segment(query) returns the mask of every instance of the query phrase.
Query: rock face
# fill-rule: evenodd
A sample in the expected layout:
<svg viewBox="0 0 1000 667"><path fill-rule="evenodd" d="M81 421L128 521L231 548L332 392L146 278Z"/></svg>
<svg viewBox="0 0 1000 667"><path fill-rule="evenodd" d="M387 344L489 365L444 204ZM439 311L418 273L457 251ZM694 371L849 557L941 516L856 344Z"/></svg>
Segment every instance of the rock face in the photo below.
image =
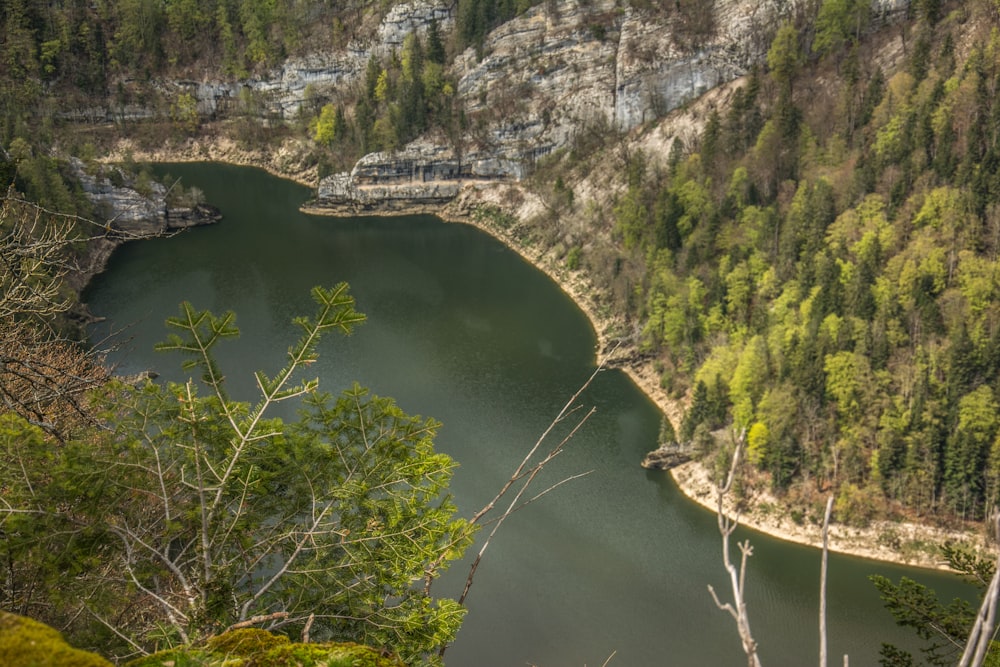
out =
<svg viewBox="0 0 1000 667"><path fill-rule="evenodd" d="M168 203L168 187L158 182L150 182L143 193L136 189L133 179L116 168L111 168L111 173L91 174L80 160L72 157L71 165L87 198L93 203L100 218L108 221L108 228L117 231L122 238L152 236L175 230L216 222L220 217L217 210L196 202Z"/></svg>
<svg viewBox="0 0 1000 667"><path fill-rule="evenodd" d="M680 48L671 20L619 6L615 0L557 0L536 7L495 29L484 42L481 60L472 48L456 58L452 68L467 116L486 119L487 133L469 144L461 161L450 148L428 149L424 141L391 155L377 153L364 157L350 173L331 176L320 183L313 206L330 212L372 210L382 200L391 209L402 200L431 202L456 194L461 183L498 179L520 179L529 173L536 158L570 145L580 130L593 127L626 131L662 115L724 82L741 75L747 66L761 57L763 50L749 50L745 33L759 27L752 18L759 15L773 21L778 10L763 0L742 0L736 5L749 7L750 17L730 13L711 41L692 49ZM733 42L743 45L738 58L731 53Z"/></svg>
<svg viewBox="0 0 1000 667"><path fill-rule="evenodd" d="M616 0L553 0L533 8L489 33L480 54L471 49L457 57L452 67L467 116L485 119L486 132L466 142L467 162L476 162L473 179L465 164L456 170L453 149L428 150L425 145L409 146L394 155L374 154L365 157L352 172L329 177L319 186L315 208L352 211L351 202L370 211L380 199L395 204L401 200L392 194L396 188L410 200L426 191L429 202L456 190L457 181L524 177L538 157L571 145L577 133L592 127L627 132L677 108L717 86L745 74L752 65L763 60L777 26L797 9L803 0L707 0L701 14L686 16L666 10L656 13L621 6ZM877 20L887 20L907 8L908 0L872 0ZM435 188L427 188L427 173L434 174ZM406 5L398 7L400 17L414 6ZM440 170L427 161L440 160ZM411 163L423 165L411 171Z"/></svg>
<svg viewBox="0 0 1000 667"><path fill-rule="evenodd" d="M491 31L478 51L471 47L455 58L450 70L467 118L475 118L477 130L430 148L425 138L393 155L367 155L351 173L332 176L318 188L317 207L369 209L376 201L437 200L456 190L458 182L487 179L521 179L539 157L572 145L579 133L592 130L628 132L677 108L717 86L745 74L751 65L762 61L779 23L812 0L705 0L682 9L676 3L653 3L653 9L636 9L618 0L548 0ZM384 59L400 51L408 33L425 34L434 22L445 36L455 27L454 3L447 0L416 0L393 6L375 29L344 46L290 59L264 76L238 81L217 80L160 82L166 100L185 92L195 97L200 115L215 117L251 107L260 115L276 121L292 119L317 101L353 100L370 58ZM876 21L888 20L906 10L911 0L871 0ZM151 110L124 108L106 116L142 117ZM77 111L88 119L99 115L97 109ZM375 185L404 190L373 190Z"/></svg>
<svg viewBox="0 0 1000 667"><path fill-rule="evenodd" d="M86 197L91 201L99 218L107 221L105 235L90 240L85 255L77 269L67 278L72 288L79 290L95 275L103 271L114 249L128 240L154 237L190 227L214 223L222 218L217 209L197 202L170 202L168 188L153 181L141 192L136 188L132 178L116 168L106 168L100 173L91 173L79 159L71 158L70 165L80 183Z"/></svg>
<svg viewBox="0 0 1000 667"><path fill-rule="evenodd" d="M510 157L494 152L488 152L457 155L452 149L423 142L415 142L402 150L389 153L376 152L363 157L350 172L331 175L321 180L317 189L317 198L307 206L311 211L350 215L361 213L391 213L441 205L456 197L462 187L473 186L496 180L518 179L524 175L522 162L518 156Z"/></svg>
<svg viewBox="0 0 1000 667"><path fill-rule="evenodd" d="M662 470L669 470L692 459L691 452L687 450L678 444L672 443L661 447L648 453L641 463L642 467L647 469Z"/></svg>
<svg viewBox="0 0 1000 667"><path fill-rule="evenodd" d="M265 114L286 120L294 118L308 101L307 92L320 96L336 98L341 90L355 84L363 77L366 65L370 57L387 58L394 52L399 52L407 35L413 32L423 36L434 21L442 32L450 31L453 22L450 4L440 1L419 0L393 6L380 24L373 39L352 41L344 50L312 53L304 57L289 58L280 66L262 77L236 82L215 81L193 82L176 82L172 84L195 96L201 115L212 116L226 111L239 101L242 95L249 94L262 107Z"/></svg>

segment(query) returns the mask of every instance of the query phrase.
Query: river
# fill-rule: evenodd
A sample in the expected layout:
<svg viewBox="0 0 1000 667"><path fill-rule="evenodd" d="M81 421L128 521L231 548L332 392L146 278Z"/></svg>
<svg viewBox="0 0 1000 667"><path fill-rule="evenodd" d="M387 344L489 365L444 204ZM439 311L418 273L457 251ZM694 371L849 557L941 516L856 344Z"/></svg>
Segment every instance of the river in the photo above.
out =
<svg viewBox="0 0 1000 667"><path fill-rule="evenodd" d="M469 516L490 497L570 396L594 370L596 338L586 317L552 281L496 240L473 228L428 216L343 219L308 216L297 211L311 192L253 169L214 164L161 165L158 170L200 187L225 216L221 224L122 247L84 295L94 314L109 319L93 331L95 339L116 328L125 343L112 359L125 374L151 368L169 380L182 378L177 358L152 352L153 343L165 339L164 321L183 299L214 311L235 310L242 337L220 347L220 360L235 398L251 399L253 369L277 370L296 334L289 319L310 312L309 287L347 281L367 321L348 338L332 335L321 343L321 360L311 368L327 390L339 390L357 381L381 395L394 397L404 410L443 421L436 446L460 462L451 487L463 515ZM579 402L598 411L550 467L539 487L585 470L592 473L563 486L512 517L491 545L468 599L469 615L446 660L450 667L575 667L607 665L611 667L745 665L733 620L714 606L705 585L727 594L715 516L686 499L664 473L643 470L637 463L656 443L660 417L656 408L621 371L602 371ZM819 552L743 530L756 547L749 566L747 602L765 666L816 664ZM830 656L849 653L851 665L875 665L880 642L913 643L912 633L895 627L867 576L914 577L949 597L970 593L955 577L833 554L830 559L829 628ZM437 587L437 594L458 595L467 567L457 563Z"/></svg>

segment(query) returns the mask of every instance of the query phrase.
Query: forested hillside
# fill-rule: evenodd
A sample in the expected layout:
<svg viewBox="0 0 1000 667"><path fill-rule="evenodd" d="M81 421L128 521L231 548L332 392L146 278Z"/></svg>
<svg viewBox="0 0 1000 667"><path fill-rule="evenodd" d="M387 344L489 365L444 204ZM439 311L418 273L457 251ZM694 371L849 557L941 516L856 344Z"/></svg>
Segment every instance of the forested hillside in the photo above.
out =
<svg viewBox="0 0 1000 667"><path fill-rule="evenodd" d="M248 0L193 1L129 0L118 2L49 2L14 0L0 8L0 99L0 142L17 165L18 188L65 209L73 204L71 196L59 190L73 188L65 172L60 180L58 165L37 156L55 143L65 152L94 158L94 137L64 133L68 121L91 126L104 120L103 107L115 109L116 135L135 133L152 143L197 134L201 120L194 96L164 91L163 80L197 82L209 76L232 80L249 80L282 65L286 58L370 43L382 18L397 3L366 0L330 3ZM317 151L308 159L343 168L368 151L397 148L430 128L453 133L461 119L454 107L454 83L444 70L453 55L470 46L481 46L486 32L537 3L529 0L461 0L450 10L455 28L444 35L435 27L422 40L415 34L391 57L370 59L362 84L338 92L338 104L310 91L307 107L293 126L314 140ZM271 123L261 95L247 88L226 109L216 110L220 116L243 121L230 131L245 144L262 145L281 132ZM0 177L9 182L13 168L6 160Z"/></svg>
<svg viewBox="0 0 1000 667"><path fill-rule="evenodd" d="M994 2L914 2L914 21L864 40L868 3L825 0L812 23L784 23L770 47L766 64L743 81L724 108L713 109L695 146L676 146L666 169L648 168L649 156L634 154L628 166L628 185L613 211L623 250L643 271L628 309L641 331L641 347L660 361L664 387L691 402L677 436L713 452L711 431L727 426L747 430L750 459L770 485L798 508L792 516L818 515L817 497L834 489L839 520L863 524L875 516L899 512L978 519L996 507L1000 485L998 393L1000 389L1000 107L1000 27ZM896 67L885 46L899 39L904 47Z"/></svg>
<svg viewBox="0 0 1000 667"><path fill-rule="evenodd" d="M220 136L257 149L294 136L318 175L349 168L364 153L393 150L428 136L440 146L484 145L531 90L542 89L551 74L578 79L580 63L515 63L538 80L509 90L459 92L455 59L486 60L490 31L539 4L530 0L459 0L448 8L449 23L406 34L387 54L365 53L360 74L334 98L308 89L293 119L272 112L247 84L228 108L204 111L194 97L162 82L199 82L211 75L245 83L295 57L370 42L397 2L293 2L289 0L125 0L114 2L11 0L0 6L0 178L11 188L0 213L0 399L6 580L3 605L59 624L88 646L108 646L120 657L197 640L254 620L306 636L342 635L389 648L416 663L436 664L461 623L461 605L431 596L430 582L471 540L473 523L454 518L447 491L452 462L432 450L435 423L414 418L358 387L337 399L291 380L292 372L312 361L320 329L347 329L360 320L343 286L314 292L319 314L296 322L305 335L275 378L259 373L260 402L252 407L229 399L209 349L235 332L231 318L183 308L170 324L181 334L165 343L205 374L198 398L195 383L168 386L111 384L100 361L66 339L65 319L76 297L64 281L71 257L114 227L85 195L71 155L99 176L105 143L126 134L159 145ZM741 487L766 486L783 498L797 521L816 521L826 494L836 495L836 520L861 526L880 516L979 521L997 508L1000 491L1000 1L915 0L895 23L876 19L877 4L862 0L805 0L789 5L763 60L709 104L681 110L698 132L673 136L669 154L637 148L671 121L658 117L631 131L597 120L531 159L530 177L502 185L544 203L538 219L512 220L503 207L478 209L562 257L563 265L612 297L606 311L621 317L624 346L655 365L662 387L687 410L674 435L711 465L727 458L725 431L745 431L752 472ZM583 18L577 44L600 45L631 16L634 41L643 18L657 15L677 33L668 50L695 55L715 30L719 3L632 1ZM290 423L265 415L273 402L305 395L306 415ZM633 42L603 59L615 75L644 54ZM308 559L309 571L261 579L269 565ZM385 452L358 446L372 426L383 430ZM322 506L306 526L284 531L274 514L301 521ZM550 2L540 23L558 23L558 3ZM314 600L320 587L345 593Z"/></svg>
<svg viewBox="0 0 1000 667"><path fill-rule="evenodd" d="M677 141L668 160L634 150L628 158L626 191L613 206L617 245L598 258L576 248L568 260L607 285L618 283L616 310L626 313L640 332L636 344L660 363L664 387L691 405L677 435L709 452L712 432L728 424L747 429L752 463L805 514L813 513L813 495L832 487L839 493L838 516L862 523L883 510L979 519L994 505L1000 485L997 268L1000 227L998 202L997 5L990 0L963 3L919 0L900 25L876 25L865 0L827 0L801 4L777 33L766 59L705 122L703 134L690 146ZM156 100L155 77L195 77L209 71L246 78L293 55L340 46L372 34L393 3L179 2L54 3L14 0L0 12L3 178L33 200L62 211L94 214L61 156L97 157L93 134L73 132L81 110L108 100L162 110L153 123L125 120L112 131L198 135L202 121L188 96ZM413 33L389 59L370 59L360 85L336 105L319 98L294 123L276 123L240 99L227 131L252 144L292 130L311 140L320 169L346 168L365 151L396 148L427 132L451 137L485 130L469 125L448 66L466 46L481 49L487 33L534 3L459 0L449 31L433 26L422 39ZM566 161L556 155L525 188L554 187L573 214L573 174L554 179ZM592 129L576 138L571 160L594 159L620 141L610 129L595 141ZM678 2L676 28L692 35L712 32L712 14ZM641 11L668 10L638 3Z"/></svg>

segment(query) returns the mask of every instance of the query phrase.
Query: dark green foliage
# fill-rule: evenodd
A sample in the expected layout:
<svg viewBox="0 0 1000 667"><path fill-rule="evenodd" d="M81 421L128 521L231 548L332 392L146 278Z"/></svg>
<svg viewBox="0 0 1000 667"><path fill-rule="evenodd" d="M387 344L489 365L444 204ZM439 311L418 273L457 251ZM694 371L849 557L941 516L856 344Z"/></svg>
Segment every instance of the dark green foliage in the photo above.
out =
<svg viewBox="0 0 1000 667"><path fill-rule="evenodd" d="M965 600L955 599L946 605L939 601L934 591L906 577L902 577L898 585L885 578L874 574L871 579L878 590L886 607L899 625L913 629L919 637L927 642L927 646L922 649L924 661L931 665L953 665L960 655L973 620L975 612ZM893 659L901 659L897 649L887 654ZM882 664L907 664L890 662Z"/></svg>
<svg viewBox="0 0 1000 667"><path fill-rule="evenodd" d="M956 598L946 605L939 601L934 591L904 576L897 585L881 575L874 575L869 578L877 588L886 607L900 626L912 628L925 643L921 650L924 664L943 667L953 665L961 655L972 627L976 612L966 601ZM981 594L985 592L994 574L995 564L993 559L982 557L966 544L947 544L941 552L947 564L977 586ZM916 664L911 654L892 645L882 644L880 664L884 667L906 667ZM986 665L996 665L998 657L994 643L986 658Z"/></svg>
<svg viewBox="0 0 1000 667"><path fill-rule="evenodd" d="M452 600L431 598L428 585L471 542L472 526L454 518L455 507L445 494L454 463L432 447L438 423L404 414L391 400L373 396L357 385L337 398L318 392L318 379L298 381L294 377L317 358L317 341L328 332L348 333L363 320L343 283L331 289L314 288L315 316L294 319L302 337L288 350L288 364L273 375L254 373L260 395L254 405L231 400L212 350L221 340L238 335L233 313L216 316L183 303L180 314L167 322L173 334L158 348L183 354L183 367L201 377L179 385L110 386L96 401L104 427L86 430L60 448L42 447L41 433L16 417L0 419L0 473L6 501L0 520L6 539L6 566L16 573L1 591L7 603L42 612L62 624L72 623L75 635L114 656L132 650L119 645L122 636L143 647L190 644L255 617L276 617L293 637L310 621L314 639L346 638L376 646L390 646L410 664L437 664L436 650L453 640L465 611ZM276 403L299 398L304 409L297 421L287 422L271 415ZM105 627L113 623L118 635L110 635Z"/></svg>
<svg viewBox="0 0 1000 667"><path fill-rule="evenodd" d="M446 61L446 53L437 21L431 21L427 34L427 60L433 63L444 65Z"/></svg>
<svg viewBox="0 0 1000 667"><path fill-rule="evenodd" d="M613 210L624 248L645 263L646 274L634 314L641 321L643 349L670 362L672 388L689 387L690 406L678 430L681 441L691 441L697 432L762 423L770 437L755 462L775 487L809 495L818 487L850 488L844 499L863 499L868 518L886 500L925 512L978 518L999 500L1000 468L996 420L987 416L996 402L1000 287L995 280L1000 231L1000 106L988 91L1000 86L1000 38L989 36L987 25L966 63L954 63L950 81L937 68L955 48L946 35L918 26L906 69L889 77L864 59L865 17L860 3L825 1L837 64L803 59L798 28L785 24L769 50L770 86L753 73L724 113L707 115L698 152L670 156L666 174L655 173L639 155L625 164L627 188ZM836 82L821 100L806 100L793 84L815 66ZM766 362L748 375L751 341L763 341Z"/></svg>

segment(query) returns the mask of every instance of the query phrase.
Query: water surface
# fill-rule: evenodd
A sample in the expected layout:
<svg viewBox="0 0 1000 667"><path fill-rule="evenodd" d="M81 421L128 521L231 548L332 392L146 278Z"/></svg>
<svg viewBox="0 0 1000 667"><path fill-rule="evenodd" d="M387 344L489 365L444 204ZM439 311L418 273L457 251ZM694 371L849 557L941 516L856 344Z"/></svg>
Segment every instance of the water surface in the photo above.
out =
<svg viewBox="0 0 1000 667"><path fill-rule="evenodd" d="M163 322L183 299L213 311L235 310L243 337L218 348L234 397L251 399L253 369L278 370L297 331L288 323L294 315L312 313L309 287L347 281L368 321L349 338L330 336L321 344L321 360L311 368L327 390L339 390L356 381L396 400L404 410L444 422L436 446L460 462L451 487L463 514L469 516L492 495L565 402L594 370L595 334L582 312L545 276L494 239L470 227L424 217L338 219L303 215L297 210L310 191L251 169L212 164L163 166L159 169L200 187L225 216L221 224L122 247L85 296L95 314L110 318L106 326L126 327L131 340L115 359L124 373L153 369L170 379L181 379L177 357L152 353L152 344L166 337ZM655 447L660 417L656 407L619 371L602 371L580 401L598 411L547 472L538 489L579 471L593 471L516 514L499 533L475 579L465 624L447 657L449 666L600 666L614 653L609 667L736 665L745 663L732 619L714 606L705 585L727 593L715 516L684 498L665 474L640 469L642 454ZM794 666L816 663L819 552L747 531L755 546L748 579L748 606L764 664ZM829 636L831 657L850 652L852 665L874 665L881 641L907 642L912 635L894 627L867 575L914 576L950 596L969 592L952 577L832 554L830 564ZM456 597L465 578L465 567L456 564L436 590Z"/></svg>

